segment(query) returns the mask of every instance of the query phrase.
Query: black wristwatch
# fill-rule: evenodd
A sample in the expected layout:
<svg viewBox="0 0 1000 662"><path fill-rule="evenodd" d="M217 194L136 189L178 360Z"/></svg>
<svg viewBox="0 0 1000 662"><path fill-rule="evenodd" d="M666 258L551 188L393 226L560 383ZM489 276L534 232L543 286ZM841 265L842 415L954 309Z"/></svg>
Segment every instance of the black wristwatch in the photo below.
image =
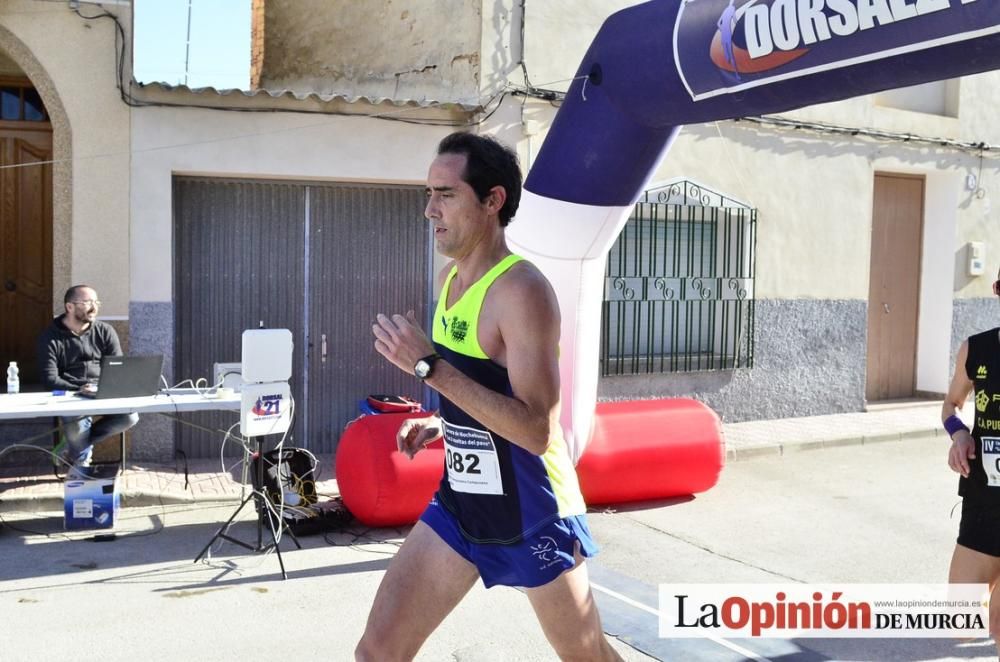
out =
<svg viewBox="0 0 1000 662"><path fill-rule="evenodd" d="M434 353L418 360L414 366L414 373L420 380L428 380L432 375L435 362L442 358L439 354Z"/></svg>

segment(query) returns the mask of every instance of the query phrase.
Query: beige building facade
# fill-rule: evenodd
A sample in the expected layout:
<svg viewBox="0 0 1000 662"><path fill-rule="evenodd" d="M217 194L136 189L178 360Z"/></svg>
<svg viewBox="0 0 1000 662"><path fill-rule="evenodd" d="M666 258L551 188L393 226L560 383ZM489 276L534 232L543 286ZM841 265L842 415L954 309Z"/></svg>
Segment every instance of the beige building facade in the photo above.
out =
<svg viewBox="0 0 1000 662"><path fill-rule="evenodd" d="M88 21L62 4L16 0L0 5L0 71L7 85L36 90L47 115L46 121L34 122L12 119L3 122L6 136L15 145L31 143L42 133L50 134L51 150L45 158L21 157L8 167L38 160L38 165L25 166L21 174L29 178L45 169L46 191L32 189L43 184L19 183L20 217L36 213L23 209L33 195L39 194L38 215L30 225L23 225L14 246L4 247L4 279L16 289L6 288L5 311L12 314L7 319L32 318L32 327L61 307L64 289L73 283L86 282L95 286L107 304L103 313L126 337L130 295L129 276L129 109L122 101L118 85L131 75L117 69L114 54L116 23L112 18ZM19 357L29 378L34 377L32 329L25 325L13 336L5 334L5 351ZM6 214L4 231L7 237L13 236L18 217ZM120 7L120 24L129 25L128 5ZM45 281L37 274L40 264L49 274Z"/></svg>
<svg viewBox="0 0 1000 662"><path fill-rule="evenodd" d="M406 280L428 306L433 299L432 275L442 263L422 230L422 183L437 140L458 127L493 134L516 146L526 170L531 166L590 41L607 13L638 3L619 1L372 0L334 13L321 0L256 0L254 91L193 90L132 83L128 54L121 69L114 58L118 25L131 52L131 3L80 4L79 13L63 3L11 0L0 5L0 75L28 80L43 100L52 128L50 309L59 310L63 288L76 281L93 284L106 304L102 313L117 325L134 353L163 353L169 381L212 376L212 361L238 361L236 329L280 323L296 329L296 386L309 408L295 433L319 450L331 450L358 397L387 388L422 398L417 383L392 381L366 362L334 374L333 366L367 350L346 340L364 334L372 305ZM598 389L600 399L696 396L731 421L860 410L882 397L871 376L881 369L911 374L895 399L943 394L962 338L997 324L990 286L1000 260L992 204L1000 195L999 131L992 117L1000 95L1000 72L792 111L778 117L686 126L650 180L650 188L683 180L721 194L755 211L752 367L706 370L670 370L604 376ZM135 441L139 456L168 457L177 446L196 454L217 452L217 442L187 437L170 421L144 421ZM893 343L891 356L913 354L908 364L878 367L887 354L870 343L871 334L893 334L870 325L886 309L912 309L910 347ZM873 281L901 281L882 267L908 255L915 275L899 303L873 295ZM873 244L873 228L904 202L912 243ZM366 251L389 256L391 264L352 260ZM986 272L970 276L971 251L979 250ZM190 360L199 344L212 345L213 355ZM280 229L264 250L251 240ZM209 226L221 229L219 237L197 234ZM83 19L104 12L115 18Z"/></svg>

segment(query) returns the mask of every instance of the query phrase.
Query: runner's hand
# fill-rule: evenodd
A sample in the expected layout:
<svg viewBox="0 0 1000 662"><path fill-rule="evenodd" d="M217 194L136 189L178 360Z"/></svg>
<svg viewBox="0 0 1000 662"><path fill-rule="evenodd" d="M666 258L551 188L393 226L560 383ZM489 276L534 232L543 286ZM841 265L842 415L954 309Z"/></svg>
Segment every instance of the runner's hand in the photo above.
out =
<svg viewBox="0 0 1000 662"><path fill-rule="evenodd" d="M405 316L397 314L390 316L379 313L371 328L375 339L374 347L379 353L403 371L412 375L415 364L420 359L434 352L434 347L424 332L416 318L414 311L410 310Z"/></svg>
<svg viewBox="0 0 1000 662"><path fill-rule="evenodd" d="M428 444L441 437L441 424L439 419L435 416L420 418L411 418L404 421L397 432L396 439L399 452L404 453L411 459Z"/></svg>
<svg viewBox="0 0 1000 662"><path fill-rule="evenodd" d="M951 438L953 439L948 457L949 468L967 478L970 470L969 459L975 459L975 442L971 434L965 430L960 430Z"/></svg>

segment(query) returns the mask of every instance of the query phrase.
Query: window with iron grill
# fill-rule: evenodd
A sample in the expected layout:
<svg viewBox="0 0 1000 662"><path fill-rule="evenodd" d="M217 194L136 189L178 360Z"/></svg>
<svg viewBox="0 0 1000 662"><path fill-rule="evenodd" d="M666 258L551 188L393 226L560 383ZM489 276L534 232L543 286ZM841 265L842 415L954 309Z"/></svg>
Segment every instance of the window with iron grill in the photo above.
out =
<svg viewBox="0 0 1000 662"><path fill-rule="evenodd" d="M756 210L685 180L645 192L608 255L602 316L601 370L604 376L722 370L752 367L753 361Z"/></svg>

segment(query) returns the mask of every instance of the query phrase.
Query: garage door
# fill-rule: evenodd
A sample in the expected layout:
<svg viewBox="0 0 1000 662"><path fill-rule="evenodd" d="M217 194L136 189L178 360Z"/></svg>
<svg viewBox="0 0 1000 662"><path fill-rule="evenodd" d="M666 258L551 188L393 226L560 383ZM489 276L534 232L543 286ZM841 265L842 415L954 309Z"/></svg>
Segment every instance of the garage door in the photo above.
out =
<svg viewBox="0 0 1000 662"><path fill-rule="evenodd" d="M419 400L424 397L422 384L381 360L373 348L370 326L377 312L427 311L430 300L431 235L423 218L424 188L275 182L178 177L174 180L175 314L174 380L211 376L214 362L239 362L242 330L257 328L289 328L295 341L291 386L295 404L294 424L287 443L320 453L334 452L344 425L358 415L358 401L370 393L404 394ZM189 414L176 428L177 447L190 457L217 457L220 453L221 433L235 421L231 414ZM239 443L227 442L226 455L238 453Z"/></svg>

